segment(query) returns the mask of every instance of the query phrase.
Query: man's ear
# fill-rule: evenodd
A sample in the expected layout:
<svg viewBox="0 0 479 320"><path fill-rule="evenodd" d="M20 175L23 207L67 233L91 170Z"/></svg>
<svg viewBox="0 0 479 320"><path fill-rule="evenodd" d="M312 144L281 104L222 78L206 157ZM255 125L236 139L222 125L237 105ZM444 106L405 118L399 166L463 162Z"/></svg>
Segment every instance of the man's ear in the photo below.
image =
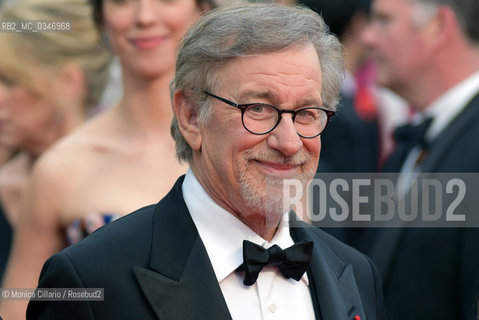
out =
<svg viewBox="0 0 479 320"><path fill-rule="evenodd" d="M444 5L438 7L436 15L434 21L432 32L437 46L449 46L451 41L457 38L461 31L457 20L454 11L449 7Z"/></svg>
<svg viewBox="0 0 479 320"><path fill-rule="evenodd" d="M195 107L191 105L188 98L185 94L185 92L180 90L175 92L173 96L173 110L177 120L179 129L182 135L193 150L194 151L198 151L201 149L202 141L201 128L197 113Z"/></svg>

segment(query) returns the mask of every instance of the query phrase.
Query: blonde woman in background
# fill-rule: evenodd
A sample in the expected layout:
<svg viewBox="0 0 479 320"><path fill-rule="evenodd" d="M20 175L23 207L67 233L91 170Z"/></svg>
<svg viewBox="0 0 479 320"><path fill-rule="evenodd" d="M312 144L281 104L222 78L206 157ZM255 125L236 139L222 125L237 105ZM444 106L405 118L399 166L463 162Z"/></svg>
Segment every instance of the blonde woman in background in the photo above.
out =
<svg viewBox="0 0 479 320"><path fill-rule="evenodd" d="M16 227L13 248L3 287L35 287L42 265L47 258L71 243L77 242L100 226L143 206L155 203L161 199L187 167L178 162L170 132L172 113L169 94L169 84L173 77L177 46L189 26L205 11L215 6L212 0L177 0L169 1L147 0L98 0L93 2L96 21L106 36L114 53L119 59L122 68L123 96L118 105L108 109L58 144L40 159L35 167L26 205L23 209L21 219ZM7 319L16 319L25 312L26 301L16 310L15 317L8 315Z"/></svg>
<svg viewBox="0 0 479 320"><path fill-rule="evenodd" d="M63 20L71 22L72 29L67 32L44 32L0 33L0 147L7 149L16 150L16 154L0 167L0 202L5 216L1 216L0 274L1 278L8 253L7 220L14 230L19 227L20 235L27 229L31 232L41 234L38 229L31 229L37 222L34 217L21 214L26 191L29 187L33 166L41 154L59 139L75 129L93 114L109 76L109 66L113 56L104 44L91 16L91 7L84 0L23 0L3 5L0 10L0 21L48 21ZM3 287L24 287L23 281L31 276L26 273L16 273L15 268L28 264L28 257L16 255L12 262L12 267L6 276ZM0 301L0 314L6 319L19 319L25 316L15 314L13 301ZM31 257L36 257L36 238L31 238L26 245L32 248ZM21 301L18 304L22 310L28 301ZM27 288L35 285L32 277ZM44 187L48 186L48 181L44 181Z"/></svg>
<svg viewBox="0 0 479 320"><path fill-rule="evenodd" d="M62 18L73 22L74 26L72 32L1 33L0 37L1 56L0 65L0 147L20 151L3 165L0 172L0 196L10 222L15 225L18 215L20 199L32 166L40 155L57 140L84 122L93 111L98 102L108 77L108 73L111 56L104 46L92 23L88 19L89 8L81 1L72 1L48 0L42 3L27 0L3 8L0 15L0 20L47 20Z"/></svg>

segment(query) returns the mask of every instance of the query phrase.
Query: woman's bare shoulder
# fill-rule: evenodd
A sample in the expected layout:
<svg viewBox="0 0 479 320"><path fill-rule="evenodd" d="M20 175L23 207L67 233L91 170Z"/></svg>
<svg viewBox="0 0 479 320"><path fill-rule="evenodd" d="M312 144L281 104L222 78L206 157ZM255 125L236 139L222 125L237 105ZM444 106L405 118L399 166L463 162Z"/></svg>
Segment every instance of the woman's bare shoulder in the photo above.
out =
<svg viewBox="0 0 479 320"><path fill-rule="evenodd" d="M34 167L34 178L39 179L51 180L58 177L64 180L65 176L74 177L89 176L87 172L93 170L97 165L105 161L105 158L111 158L111 154L117 152L120 144L118 134L108 114L102 114L90 120L66 136L60 139L39 158Z"/></svg>

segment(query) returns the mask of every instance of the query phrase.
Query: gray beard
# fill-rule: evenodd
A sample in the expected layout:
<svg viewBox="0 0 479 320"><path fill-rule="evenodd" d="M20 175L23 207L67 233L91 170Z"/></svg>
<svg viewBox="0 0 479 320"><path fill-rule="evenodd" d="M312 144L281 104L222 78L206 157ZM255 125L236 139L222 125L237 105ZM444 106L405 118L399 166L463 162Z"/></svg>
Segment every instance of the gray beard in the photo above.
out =
<svg viewBox="0 0 479 320"><path fill-rule="evenodd" d="M290 197L283 188L284 179L266 176L263 181L256 179L248 179L248 173L244 171L240 176L240 189L241 195L247 206L256 214L264 215L266 226L269 227L276 227L284 214L290 210L290 207L287 207L284 202L284 198ZM306 186L312 177L308 174L302 174L301 176L296 178L303 186L303 190L306 190Z"/></svg>

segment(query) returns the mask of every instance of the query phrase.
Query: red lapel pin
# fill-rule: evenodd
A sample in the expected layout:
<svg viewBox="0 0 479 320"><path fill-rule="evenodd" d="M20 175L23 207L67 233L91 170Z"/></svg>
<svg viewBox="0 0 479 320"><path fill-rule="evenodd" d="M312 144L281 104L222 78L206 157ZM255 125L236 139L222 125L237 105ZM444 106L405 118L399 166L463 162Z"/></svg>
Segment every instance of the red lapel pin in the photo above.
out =
<svg viewBox="0 0 479 320"><path fill-rule="evenodd" d="M354 318L354 320L361 320L360 316L358 315L357 314Z"/></svg>

